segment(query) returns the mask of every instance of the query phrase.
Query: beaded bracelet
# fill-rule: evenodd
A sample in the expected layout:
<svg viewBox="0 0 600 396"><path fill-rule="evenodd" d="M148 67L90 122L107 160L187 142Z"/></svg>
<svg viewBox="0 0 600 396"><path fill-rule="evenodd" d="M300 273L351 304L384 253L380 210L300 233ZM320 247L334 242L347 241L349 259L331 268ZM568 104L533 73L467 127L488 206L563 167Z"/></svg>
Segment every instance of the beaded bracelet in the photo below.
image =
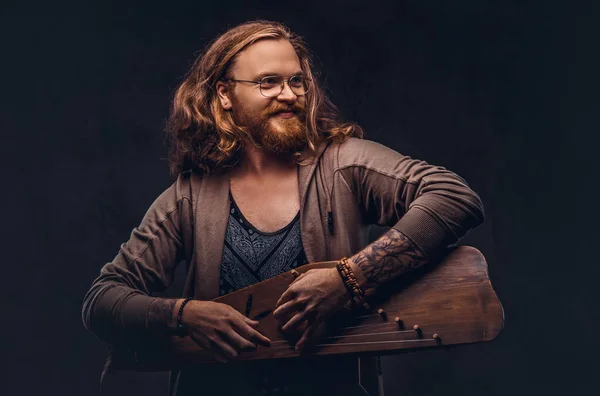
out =
<svg viewBox="0 0 600 396"><path fill-rule="evenodd" d="M182 322L182 318L183 310L186 304L193 299L192 297L189 297L185 298L180 307L178 312L177 319L176 329L176 333L179 337L183 337L187 335L187 330L183 324Z"/></svg>
<svg viewBox="0 0 600 396"><path fill-rule="evenodd" d="M365 300L365 296L364 292L357 282L355 275L351 268L347 258L343 257L337 264L336 267L342 278L344 284L346 288L352 297L352 302L354 307L358 306L362 306L366 309L370 308L368 304Z"/></svg>
<svg viewBox="0 0 600 396"><path fill-rule="evenodd" d="M368 309L368 304L364 300L364 293L360 287L350 266L348 263L346 258L343 258L338 265L338 269L346 287L352 296L353 298L352 300L354 307L362 305L362 306Z"/></svg>

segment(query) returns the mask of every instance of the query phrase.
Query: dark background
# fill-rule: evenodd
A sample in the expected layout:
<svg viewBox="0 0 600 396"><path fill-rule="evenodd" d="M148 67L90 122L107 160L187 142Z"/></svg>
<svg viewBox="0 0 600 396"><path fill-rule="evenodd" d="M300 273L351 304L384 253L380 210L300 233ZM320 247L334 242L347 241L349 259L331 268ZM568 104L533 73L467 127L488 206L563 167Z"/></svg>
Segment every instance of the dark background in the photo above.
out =
<svg viewBox="0 0 600 396"><path fill-rule="evenodd" d="M95 395L107 347L83 328L80 316L82 298L103 264L111 260L151 203L173 181L167 171L162 130L172 94L198 52L220 32L245 20L260 18L281 20L306 39L316 56L316 68L344 117L363 126L368 137L407 155L447 167L464 177L485 203L487 222L467 235L463 242L481 249L488 261L491 279L506 311L505 330L492 342L383 358L386 395L547 395L591 393L598 388L597 281L600 272L596 253L599 217L596 210L598 121L598 2L424 1L383 3L348 1L284 3L264 1L252 6L239 1L200 1L126 4L30 2L2 6L0 23L2 86L1 127L3 252L2 347L3 361L1 395ZM112 379L112 394L167 395L166 374L122 374Z"/></svg>

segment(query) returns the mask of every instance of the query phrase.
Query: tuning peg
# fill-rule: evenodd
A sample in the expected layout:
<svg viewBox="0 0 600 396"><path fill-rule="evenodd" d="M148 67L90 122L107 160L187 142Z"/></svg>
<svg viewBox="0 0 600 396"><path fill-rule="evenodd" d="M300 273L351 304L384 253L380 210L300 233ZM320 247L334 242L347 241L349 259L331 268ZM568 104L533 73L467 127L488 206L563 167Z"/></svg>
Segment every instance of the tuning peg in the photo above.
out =
<svg viewBox="0 0 600 396"><path fill-rule="evenodd" d="M385 311L383 309L379 308L377 311L377 312L381 317L382 319L387 320L387 315Z"/></svg>
<svg viewBox="0 0 600 396"><path fill-rule="evenodd" d="M395 317L394 320L394 321L398 326L399 328L403 328L404 326L403 327L403 322L399 317Z"/></svg>
<svg viewBox="0 0 600 396"><path fill-rule="evenodd" d="M432 337L439 345L441 342L442 341L440 336L438 335L440 334L434 333Z"/></svg>
<svg viewBox="0 0 600 396"><path fill-rule="evenodd" d="M419 338L422 338L422 331L420 327L418 326L420 325L414 325L413 328L416 332Z"/></svg>

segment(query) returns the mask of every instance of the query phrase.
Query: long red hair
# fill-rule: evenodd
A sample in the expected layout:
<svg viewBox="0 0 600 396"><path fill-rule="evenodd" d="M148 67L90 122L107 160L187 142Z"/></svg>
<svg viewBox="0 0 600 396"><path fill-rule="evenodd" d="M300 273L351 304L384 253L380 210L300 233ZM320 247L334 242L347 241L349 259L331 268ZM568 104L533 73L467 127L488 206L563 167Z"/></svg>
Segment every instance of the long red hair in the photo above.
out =
<svg viewBox="0 0 600 396"><path fill-rule="evenodd" d="M243 141L243 132L235 123L230 112L223 109L216 93L216 83L223 78L239 53L245 48L259 40L268 39L284 39L290 42L298 55L302 70L309 79L309 88L306 99L306 132L307 147L301 152L295 154L299 163L314 156L319 145L323 140L341 141L350 136L362 138L364 133L358 125L341 121L337 110L318 84L311 70L312 64L311 56L304 41L281 23L261 20L244 23L228 30L216 38L195 61L192 67L175 93L171 112L166 129L170 144L169 160L170 173L174 175L191 168L206 175L220 168L233 166L240 158Z"/></svg>

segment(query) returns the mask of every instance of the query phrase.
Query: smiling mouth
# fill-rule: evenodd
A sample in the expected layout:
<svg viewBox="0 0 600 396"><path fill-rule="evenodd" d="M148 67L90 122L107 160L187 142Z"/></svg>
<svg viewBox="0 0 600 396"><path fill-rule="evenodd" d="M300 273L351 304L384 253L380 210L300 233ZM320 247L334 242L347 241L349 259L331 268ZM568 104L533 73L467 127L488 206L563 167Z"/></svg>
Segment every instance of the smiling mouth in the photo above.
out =
<svg viewBox="0 0 600 396"><path fill-rule="evenodd" d="M282 112L276 113L275 117L276 116L284 118L290 118L294 116L295 114L294 112L290 111L284 111Z"/></svg>

